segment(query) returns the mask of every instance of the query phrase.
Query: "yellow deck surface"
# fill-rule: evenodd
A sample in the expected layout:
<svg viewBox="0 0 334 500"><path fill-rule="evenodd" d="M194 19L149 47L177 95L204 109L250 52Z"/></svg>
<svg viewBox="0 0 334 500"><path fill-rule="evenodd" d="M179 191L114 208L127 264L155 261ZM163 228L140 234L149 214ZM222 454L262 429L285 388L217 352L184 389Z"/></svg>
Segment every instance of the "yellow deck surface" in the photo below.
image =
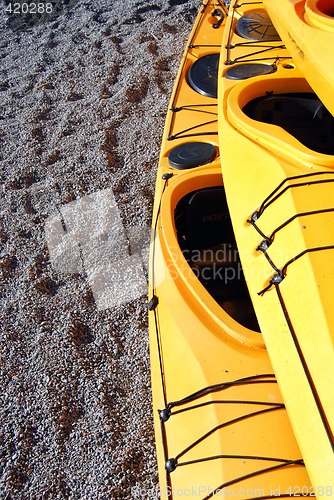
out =
<svg viewBox="0 0 334 500"><path fill-rule="evenodd" d="M195 276L182 253L177 239L174 215L177 204L188 193L198 189L222 185L221 164L227 161L225 147L219 152L218 123L218 99L201 95L188 85L189 67L202 56L220 52L225 20L218 29L211 26L222 18L213 14L216 9L226 10L221 3L210 1L202 5L182 61L167 116L158 171L152 229L149 298L151 302L149 317L153 402L159 475L162 498L194 497L204 499L225 497L248 498L269 497L283 495L307 496L316 493L310 482L298 448L266 348L261 334L241 326L214 300ZM216 158L209 164L181 171L171 167L167 156L173 148L190 141L200 141L212 144L216 150ZM235 142L235 153L232 168L238 169L243 145ZM159 416L163 409L169 417L164 423ZM271 175L264 188L270 186L273 180ZM166 462L169 467L176 470L166 472ZM241 197L240 210L246 205ZM239 181L245 175L240 169ZM256 231L250 227L253 236Z"/></svg>
<svg viewBox="0 0 334 500"><path fill-rule="evenodd" d="M264 0L265 6L276 27L293 58L294 62L328 109L334 114L333 90L334 86L334 60L332 56L332 48L334 44L334 10L332 0Z"/></svg>
<svg viewBox="0 0 334 500"><path fill-rule="evenodd" d="M231 9L222 47L233 47L222 50L219 71L219 132L223 175L230 213L246 279L265 342L301 452L317 495L327 487L328 493L334 483L334 402L332 384L334 377L334 312L333 303L334 271L334 156L310 149L278 124L266 123L250 117L243 109L246 104L261 96L275 96L291 92L310 93L311 89L284 47L277 41L261 42L262 49L243 44L244 40L235 33L235 26L239 19L253 9L254 5L237 3L241 6ZM231 66L231 60L237 63L255 61L275 65L275 72L270 75L235 81L226 78L226 73ZM295 2L270 2L264 2L276 9ZM268 238L269 246L264 251L257 248ZM284 20L293 22L286 8ZM286 109L282 122L290 113ZM258 1L255 8L264 8Z"/></svg>

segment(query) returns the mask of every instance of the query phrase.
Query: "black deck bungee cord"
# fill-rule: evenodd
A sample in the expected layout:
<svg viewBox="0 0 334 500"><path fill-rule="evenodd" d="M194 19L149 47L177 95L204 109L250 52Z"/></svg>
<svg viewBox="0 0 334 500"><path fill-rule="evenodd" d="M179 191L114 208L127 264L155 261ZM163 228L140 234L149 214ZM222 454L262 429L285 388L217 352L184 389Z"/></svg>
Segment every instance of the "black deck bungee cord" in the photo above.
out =
<svg viewBox="0 0 334 500"><path fill-rule="evenodd" d="M224 483L219 486L212 492L210 494L203 498L203 500L208 500L214 496L220 491L225 488L239 483L247 479L250 479L276 470L280 470L285 467L293 466L297 465L300 466L304 466L303 460L293 460L271 467L259 470L254 472L229 481Z"/></svg>
<svg viewBox="0 0 334 500"><path fill-rule="evenodd" d="M216 120L214 120L202 123L199 124L188 128L181 131L173 135L169 135L168 138L169 141L181 138L198 136L207 135L218 135L218 131L216 132L208 131L210 132L201 132L188 134L188 132L190 132L203 126L210 125L218 122L217 118Z"/></svg>
<svg viewBox="0 0 334 500"><path fill-rule="evenodd" d="M268 254L267 251L263 251L264 254L271 267L275 270L278 275L279 273L280 275L281 271L274 263Z"/></svg>
<svg viewBox="0 0 334 500"><path fill-rule="evenodd" d="M264 48L268 47L267 43L273 43L273 41L268 41L252 40L248 40L246 41L238 42L229 46L232 49L238 47L246 47L251 46L253 47ZM280 48L285 49L285 45L284 44L283 46L279 40L274 43L278 43L282 45L274 46L271 47L275 48ZM282 57L292 59L292 57L290 56ZM278 59L282 58L278 56Z"/></svg>
<svg viewBox="0 0 334 500"><path fill-rule="evenodd" d="M199 444L206 440L210 436L216 432L222 429L232 425L236 424L245 420L259 416L264 414L269 413L280 410L285 409L284 405L282 403L280 406L274 407L264 409L249 413L235 418L222 423L216 426L209 431L204 434L199 438L192 443L186 448L176 455L174 459L177 463L179 459Z"/></svg>
<svg viewBox="0 0 334 500"><path fill-rule="evenodd" d="M267 406L267 408L258 411L250 412L220 424L206 433L187 447L173 458L166 458L168 456L167 443L165 443L166 472L166 479L167 483L170 487L170 493L172 490L172 484L171 475L177 468L213 460L236 459L242 460L247 459L257 461L268 461L281 462L278 466L262 469L246 476L241 476L215 489L215 494L224 487L240 482L246 479L277 470L280 470L282 466L304 465L302 459L292 460L284 458L266 457L254 455L216 455L183 462L179 462L179 459L215 432L232 425L236 425L242 421L279 410L285 410L285 404L259 401L217 400L218 401L207 402L185 409L185 411L198 408L210 404L243 404ZM264 374L252 376L226 383L213 385L196 392L181 400L167 405L168 411L168 418L165 420L161 419L161 425L163 429L163 435L167 438L166 433L165 424L168 419L182 412L182 409L175 412L170 411L172 407L183 405L221 390L226 390L241 385L269 383L277 383L273 374ZM213 494L204 498L211 498Z"/></svg>
<svg viewBox="0 0 334 500"><path fill-rule="evenodd" d="M314 184L332 182L334 181L334 179L320 180L303 183L293 184L286 186L280 191L279 191L288 180L293 180L321 174L328 174L333 175L333 172L316 172L318 173L305 174L301 176L296 176L288 178L280 183L278 187L269 195L261 205L259 211L254 212L251 218L247 220L264 239L255 250L262 251L270 265L275 270L277 274L273 276L269 283L270 284L257 294L262 295L270 289L274 285L278 284L284 279L286 272L288 266L306 254L318 251L333 249L332 245L321 246L307 249L304 250L288 261L281 269L277 267L270 257L267 251L272 244L276 234L292 222L298 218L334 212L334 207L302 212L295 214L272 231L270 235L265 234L256 223L265 210L290 188L294 187L309 186Z"/></svg>
<svg viewBox="0 0 334 500"><path fill-rule="evenodd" d="M266 401L238 400L212 400L200 404L187 407L183 409L170 412L170 415L177 415L189 411L201 408L212 405L225 405L223 404L230 405L244 405L267 406L271 406L276 407L281 405L281 403L275 403Z"/></svg>
<svg viewBox="0 0 334 500"><path fill-rule="evenodd" d="M196 108L213 107L217 107L216 103L212 104L191 104L185 105L178 107L171 107L170 110L174 112L177 112L185 110L186 111L195 111L201 113L216 115L217 117L218 113L212 111L212 112L202 109L193 109Z"/></svg>
<svg viewBox="0 0 334 500"><path fill-rule="evenodd" d="M253 56L268 52L269 51L275 49L280 49L285 47L283 46L272 46L267 48L260 51L257 51L240 56L232 60L233 59L226 59L225 65L231 65L236 64L242 62L247 62L264 61L273 60L276 62L279 60L287 59L291 59L291 57L282 57L275 55L276 56L266 57L253 58ZM235 47L228 47L228 50L231 50ZM248 58L251 57L250 59Z"/></svg>
<svg viewBox="0 0 334 500"><path fill-rule="evenodd" d="M165 182L162 190L158 208L153 228L153 234L152 257L152 297L148 305L148 309L154 313L154 318L157 344L159 356L159 362L161 379L164 402L166 405L167 403L166 386L164 373L161 344L160 333L159 321L157 311L157 307L159 302L158 298L155 294L155 277L154 268L156 245L157 227L161 209L162 199L168 184L168 180L174 175L171 173L169 174L164 174L162 177Z"/></svg>
<svg viewBox="0 0 334 500"><path fill-rule="evenodd" d="M202 389L180 400L168 403L168 407L171 409L176 406L180 406L184 405L201 398L207 395L229 389L229 388L241 385L257 384L262 383L277 383L276 379L274 374L263 374L261 375L256 375L247 377L240 379L234 381L221 383L212 385Z"/></svg>
<svg viewBox="0 0 334 500"><path fill-rule="evenodd" d="M300 345L291 320L286 307L284 301L279 285L277 285L276 290L281 307L291 335L306 376L322 421L324 427L332 448L333 453L334 451L334 441L333 432L330 427L328 420L320 399L315 385Z"/></svg>
<svg viewBox="0 0 334 500"><path fill-rule="evenodd" d="M314 181L295 184L291 184L287 186L274 197L269 201L267 203L264 208L262 212L278 199L286 192L290 189L295 188L309 186L320 184L330 183L334 182L334 179L327 179L323 180L318 180ZM259 215L255 212L252 217L254 217L256 213L257 218L254 220L258 220L258 219L261 214ZM334 173L334 172L322 172L325 174L329 174L333 175ZM247 221L250 222L252 221Z"/></svg>
<svg viewBox="0 0 334 500"><path fill-rule="evenodd" d="M218 48L220 49L221 47L221 45L213 44L190 44L189 47L189 49L200 48Z"/></svg>
<svg viewBox="0 0 334 500"><path fill-rule="evenodd" d="M334 208L321 209L310 211L301 212L292 216L271 232L269 236L265 234L257 224L258 220L267 208L285 193L288 189L307 186L311 186L316 184L334 182L334 179L317 180L313 181L293 184L286 186L280 191L280 190L288 180L289 181L307 177L311 177L319 175L333 175L334 172L317 172L315 173L305 174L288 178L281 182L262 203L258 211L256 211L252 214L251 218L247 220L261 236L263 240L255 250L262 251L271 265L277 273L279 270L268 256L267 251L273 242L275 235L281 230L297 218L327 213L334 212ZM271 287L267 287L263 290L267 291ZM291 260L297 260L295 258ZM262 295L262 292L258 293Z"/></svg>
<svg viewBox="0 0 334 500"><path fill-rule="evenodd" d="M260 461L275 462L287 464L287 463L291 464L291 460L287 459L278 458L272 457L257 456L249 455L239 455L223 454L209 457L205 457L201 459L178 463L178 467L189 465L193 465L199 463L215 460L222 459L227 460L225 459L238 460L249 460Z"/></svg>
<svg viewBox="0 0 334 500"><path fill-rule="evenodd" d="M247 419L252 418L278 410L285 410L284 404L267 402L253 401L233 401L223 401L226 403L235 404L237 403L255 405L266 405L271 407L236 417L215 427L202 436L173 458L166 458L168 456L167 449L167 442L164 448L165 452L166 465L166 480L172 492L172 487L171 474L179 467L189 466L213 460L221 460L228 459L241 460L268 461L279 462L279 464L272 467L259 470L244 476L241 476L221 485L205 498L210 498L226 487L257 476L278 470L286 466L304 466L303 459L292 460L284 458L268 457L253 455L215 455L183 462L179 462L179 459L215 432L226 427L237 424ZM271 375L265 375L263 380L258 376L253 376L238 380L234 382L226 384L218 384L210 387L211 391L216 392L217 387L225 385L224 390L233 387L241 382L246 383L255 382L257 378L257 383L276 382L276 380L266 380L266 377L275 377ZM208 387L182 400L183 404L195 397L197 398L207 394ZM166 439L165 421L161 420L161 425L163 429L163 434ZM173 412L169 416L175 416L179 412ZM201 405L196 406L192 408L194 409ZM217 401L218 405L221 402Z"/></svg>
<svg viewBox="0 0 334 500"><path fill-rule="evenodd" d="M276 194L287 182L304 178L308 178L320 175L328 175L333 176L334 172L330 171L320 171L316 172L287 177L269 194L261 204L258 210L253 213L250 219L247 220L248 223L256 222L267 208L282 194L286 191L284 190L276 196ZM306 183L295 184L287 186L287 189L294 187L304 186L313 184L313 182L304 182ZM332 182L334 180L328 180L328 182ZM316 184L319 182L315 182Z"/></svg>
<svg viewBox="0 0 334 500"><path fill-rule="evenodd" d="M207 104L189 105L178 107L173 105L170 109L172 112L172 116L169 124L168 135L169 140L176 138L185 137L180 135L192 129L185 129L175 134L171 133L175 125L175 113L185 110L186 111L197 111L198 113L211 114L217 117L218 113L212 112L202 109L197 110L192 108L198 107L202 108L203 107L209 107L213 106L217 107L216 103L212 104ZM214 121L199 124L193 127L192 130L208 124L213 123L217 123L218 120L212 120ZM208 133L202 133L197 135L212 135L213 132Z"/></svg>
<svg viewBox="0 0 334 500"><path fill-rule="evenodd" d="M265 256L277 273L281 277L280 281L275 280L276 275L273 276L268 286L257 294L262 296L266 292L274 285L279 284L286 276L286 270L290 265L298 260L305 255L309 253L320 252L318 251L334 250L334 245L325 245L327 246L322 246L310 248L304 250L291 259L283 265L281 269L275 266L269 257L266 252L264 252Z"/></svg>
<svg viewBox="0 0 334 500"><path fill-rule="evenodd" d="M321 214L334 212L334 206L326 209L322 209L297 213L285 221L279 226L273 230L269 236L265 236L263 232L259 233L264 236L265 241L260 244L257 248L257 250L265 250L273 243L275 235L284 228L296 219L298 218ZM263 247L264 244L267 248Z"/></svg>
<svg viewBox="0 0 334 500"><path fill-rule="evenodd" d="M306 254L315 252L319 251L332 250L334 249L334 245L325 245L327 246L323 246L311 248L306 249L298 254L298 255L291 259L282 267L281 272L285 273L287 269L287 267L300 258Z"/></svg>
<svg viewBox="0 0 334 500"><path fill-rule="evenodd" d="M244 2L238 4L237 0L236 1L236 2L234 6L232 7L235 9L239 8L245 5L255 5L262 4L262 1Z"/></svg>
<svg viewBox="0 0 334 500"><path fill-rule="evenodd" d="M288 267L305 255L312 253L330 250L334 250L334 244L307 248L288 261L279 269L272 261L267 253L267 250L273 241L275 234L297 218L304 216L311 216L320 214L333 212L334 208L322 209L295 214L275 229L270 236L266 236L257 225L256 222L267 208L272 204L289 189L323 183L334 182L334 178L313 180L312 181L293 184L283 187L287 182L322 175L334 175L334 172L320 171L287 178L278 185L262 203L258 211L253 213L251 219L247 221L264 237L264 241L257 247L257 250L262 250L270 265L275 269L276 273L271 279L268 285L258 295L262 296L273 287L275 287L280 306L293 341L304 372L320 417L332 449L334 453L334 439L333 432L329 423L315 384L305 358L291 319L286 306L284 300L280 287L281 282L286 278Z"/></svg>
<svg viewBox="0 0 334 500"><path fill-rule="evenodd" d="M225 46L226 52L226 65L231 65L242 62L252 62L259 61L270 60L274 59L276 63L279 59L291 59L291 56L277 56L268 57L254 58L252 57L260 54L265 53L271 50L275 50L285 49L285 45L281 41L269 40L262 42L259 40L253 40L245 42L239 42L235 44L231 44L233 33L234 35L233 26L233 22L235 18L235 10L245 5L257 5L262 3L260 2L246 2L240 3L236 2L233 7L233 18L229 28L228 41L227 45ZM263 47L263 50L248 53L238 57L234 59L230 58L230 51L239 46L255 47L258 48ZM277 45L268 45L273 44L277 41Z"/></svg>

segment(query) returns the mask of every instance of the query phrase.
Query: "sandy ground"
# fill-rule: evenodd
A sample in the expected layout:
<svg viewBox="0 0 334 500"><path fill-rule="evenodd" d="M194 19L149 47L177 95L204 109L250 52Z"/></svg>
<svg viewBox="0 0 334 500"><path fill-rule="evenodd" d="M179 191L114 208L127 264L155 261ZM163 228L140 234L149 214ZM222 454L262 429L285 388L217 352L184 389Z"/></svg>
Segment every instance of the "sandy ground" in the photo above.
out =
<svg viewBox="0 0 334 500"><path fill-rule="evenodd" d="M160 140L169 97L183 50L199 5L198 0L162 0L158 2L138 0L73 0L66 10L58 0L58 15L37 21L32 17L31 27L24 27L21 19L15 22L6 20L4 0L0 3L1 53L0 99L1 183L0 269L1 273L1 360L0 429L1 459L0 499L109 499L156 498L157 474L152 423L146 289L147 247Z"/></svg>

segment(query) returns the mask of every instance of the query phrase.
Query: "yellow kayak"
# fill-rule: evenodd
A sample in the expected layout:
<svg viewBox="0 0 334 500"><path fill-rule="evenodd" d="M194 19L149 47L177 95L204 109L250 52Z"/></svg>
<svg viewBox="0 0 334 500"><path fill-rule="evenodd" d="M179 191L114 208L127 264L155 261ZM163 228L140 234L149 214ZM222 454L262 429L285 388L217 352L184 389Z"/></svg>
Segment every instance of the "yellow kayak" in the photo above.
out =
<svg viewBox="0 0 334 500"><path fill-rule="evenodd" d="M333 90L334 86L334 60L332 56L332 48L334 44L334 4L332 0L264 0L264 4L276 28L291 54L294 62L307 80L314 91L334 116Z"/></svg>
<svg viewBox="0 0 334 500"><path fill-rule="evenodd" d="M292 425L316 495L320 497L322 491L330 492L334 482L334 401L332 387L334 376L334 310L332 301L334 280L334 119L297 68L290 54L280 40L261 2L243 4L233 1L224 34L219 70L219 133L223 176L229 210L247 284L265 342ZM280 2L270 2L276 6Z"/></svg>
<svg viewBox="0 0 334 500"><path fill-rule="evenodd" d="M228 8L222 3L210 0L201 6L182 60L167 115L158 170L152 228L149 281L149 320L153 405L161 498L191 497L205 499L227 496L246 499L279 496L310 496L314 493L291 426L245 283L227 205L221 171L224 154L219 151L217 86L219 57Z"/></svg>

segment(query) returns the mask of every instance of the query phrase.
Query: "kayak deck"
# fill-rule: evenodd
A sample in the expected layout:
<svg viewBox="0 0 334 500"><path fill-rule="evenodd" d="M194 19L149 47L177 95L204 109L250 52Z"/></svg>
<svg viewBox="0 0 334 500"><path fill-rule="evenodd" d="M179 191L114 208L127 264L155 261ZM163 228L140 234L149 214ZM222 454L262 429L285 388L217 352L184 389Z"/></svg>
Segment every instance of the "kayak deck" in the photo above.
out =
<svg viewBox="0 0 334 500"><path fill-rule="evenodd" d="M290 419L316 494L325 486L331 487L334 475L334 442L333 438L334 408L330 386L334 376L334 317L332 305L332 292L334 281L334 235L332 230L334 219L334 156L333 118L312 90L295 65L285 47L277 39L261 40L261 54L244 43L235 28L241 18L250 17L255 5L234 3L230 11L229 26L225 32L220 67L219 100L222 104L219 110L219 132L221 151L225 151L222 168L228 204L247 284L260 326ZM234 67L255 63L274 68L271 73L236 79L229 78L228 73ZM256 9L262 6L257 1Z"/></svg>
<svg viewBox="0 0 334 500"><path fill-rule="evenodd" d="M294 62L315 92L333 115L334 109L332 94L334 86L334 66L330 51L334 41L334 15L333 2L329 0L282 0L278 1L264 0L264 3L282 38L292 56Z"/></svg>
<svg viewBox="0 0 334 500"><path fill-rule="evenodd" d="M157 179L151 242L149 304L150 346L154 416L161 497L191 496L206 499L227 495L248 498L301 495L308 496L314 493L307 474L257 322L244 280L227 206L222 178L218 135L217 66L227 9L222 2L207 1L200 9L183 58L167 115Z"/></svg>
<svg viewBox="0 0 334 500"><path fill-rule="evenodd" d="M238 323L219 305L198 280L184 257L177 252L177 234L159 229L151 246L154 254L154 274L150 318L150 345L155 425L162 494L163 498L173 498L186 492L206 499L222 493L245 498L272 496L274 491L288 494L292 491L313 492L285 410L277 383L266 351L262 346L260 333L249 330ZM219 169L211 167L203 167L194 180L189 173L170 179L164 192L157 227L163 229L178 197L175 193L188 192L190 185L196 182L196 191L219 187Z"/></svg>

